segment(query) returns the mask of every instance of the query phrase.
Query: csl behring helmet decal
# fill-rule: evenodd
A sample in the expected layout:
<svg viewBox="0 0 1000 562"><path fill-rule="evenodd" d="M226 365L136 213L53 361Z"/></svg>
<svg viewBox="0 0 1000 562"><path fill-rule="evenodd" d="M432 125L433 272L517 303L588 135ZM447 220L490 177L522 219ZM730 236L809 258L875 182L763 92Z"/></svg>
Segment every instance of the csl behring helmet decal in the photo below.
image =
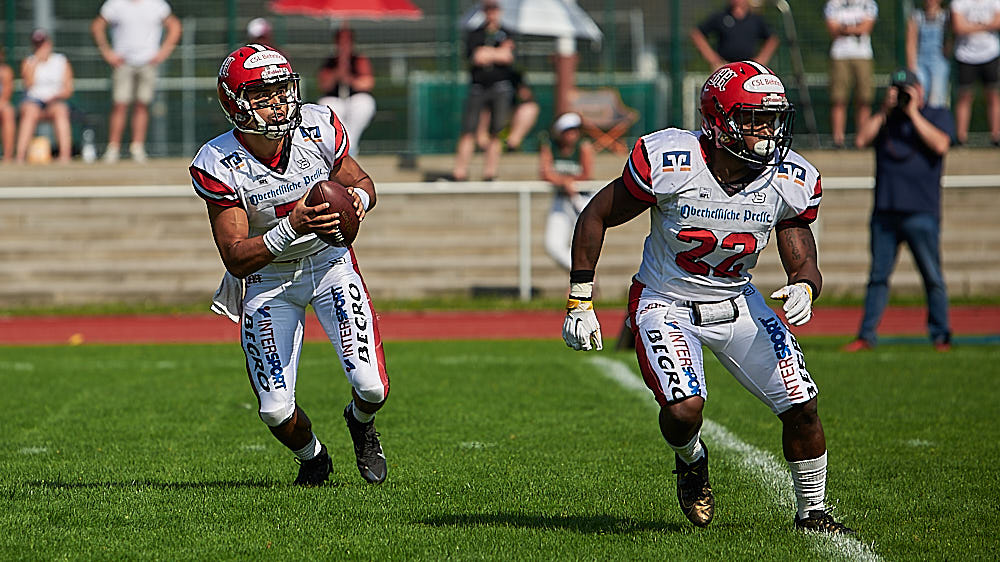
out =
<svg viewBox="0 0 1000 562"><path fill-rule="evenodd" d="M751 77L743 83L743 87L745 91L753 93L766 93L779 94L786 93L781 81L777 76L769 74L762 74Z"/></svg>
<svg viewBox="0 0 1000 562"><path fill-rule="evenodd" d="M271 50L258 52L248 57L244 63L244 68L250 69L273 65L279 65L288 64L288 60L278 52Z"/></svg>
<svg viewBox="0 0 1000 562"><path fill-rule="evenodd" d="M705 85L706 90L711 86L716 88L721 91L725 91L726 84L733 78L737 76L736 72L729 68L721 68L709 78Z"/></svg>

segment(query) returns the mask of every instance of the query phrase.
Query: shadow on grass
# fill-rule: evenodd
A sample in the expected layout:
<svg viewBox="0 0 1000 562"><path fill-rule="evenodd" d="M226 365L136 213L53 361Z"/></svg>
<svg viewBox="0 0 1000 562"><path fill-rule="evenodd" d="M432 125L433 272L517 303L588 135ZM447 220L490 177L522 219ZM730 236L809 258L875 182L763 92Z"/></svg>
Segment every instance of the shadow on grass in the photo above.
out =
<svg viewBox="0 0 1000 562"><path fill-rule="evenodd" d="M659 521L644 521L605 515L579 516L565 516L526 514L521 512L511 513L471 513L434 516L419 522L423 524L438 527L454 526L459 527L485 526L490 527L511 527L545 529L562 529L584 534L630 534L643 531L678 532L689 530L691 526Z"/></svg>
<svg viewBox="0 0 1000 562"><path fill-rule="evenodd" d="M94 482L64 481L57 480L49 481L31 481L24 483L25 487L48 490L69 489L139 489L143 488L171 490L200 489L278 488L291 488L290 483L282 481L246 479L246 480L211 481L201 482L167 482L148 480ZM337 487L339 484L331 483L324 487Z"/></svg>

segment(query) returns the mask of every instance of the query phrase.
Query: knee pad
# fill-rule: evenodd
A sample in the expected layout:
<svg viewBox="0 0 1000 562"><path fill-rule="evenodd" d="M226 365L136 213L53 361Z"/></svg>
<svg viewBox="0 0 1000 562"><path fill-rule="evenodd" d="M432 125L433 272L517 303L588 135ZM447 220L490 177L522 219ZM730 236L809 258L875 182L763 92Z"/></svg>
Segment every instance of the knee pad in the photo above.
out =
<svg viewBox="0 0 1000 562"><path fill-rule="evenodd" d="M277 427L287 422L293 416L295 409L294 403L282 404L278 409L270 410L260 409L259 414L262 421L269 427Z"/></svg>
<svg viewBox="0 0 1000 562"><path fill-rule="evenodd" d="M355 388L355 391L360 398L366 402L374 404L378 404L384 401L388 394L388 387L380 384L376 386L370 387Z"/></svg>

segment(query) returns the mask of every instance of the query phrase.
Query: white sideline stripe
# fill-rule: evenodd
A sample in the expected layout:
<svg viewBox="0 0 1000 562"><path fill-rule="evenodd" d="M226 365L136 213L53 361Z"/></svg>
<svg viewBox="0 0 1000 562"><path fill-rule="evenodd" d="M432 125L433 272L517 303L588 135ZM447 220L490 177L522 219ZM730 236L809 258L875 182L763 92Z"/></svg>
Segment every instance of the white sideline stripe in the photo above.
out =
<svg viewBox="0 0 1000 562"><path fill-rule="evenodd" d="M113 198L197 198L191 183L155 185L38 186L0 187L0 200L15 199L34 199L75 198L90 199ZM551 188L547 182L537 181L497 181L493 182L386 182L376 184L379 195L427 195L484 194L551 193ZM942 178L943 188L1000 188L1000 175L947 175ZM870 176L850 177L823 177L823 187L828 190L851 189L871 189L874 185L874 178ZM607 182L603 181L580 182L579 187L584 190L594 190L602 188Z"/></svg>
<svg viewBox="0 0 1000 562"><path fill-rule="evenodd" d="M744 442L723 426L706 418L703 423L702 434L713 442L713 446L737 453L739 461L742 467L760 478L771 501L790 512L794 511L794 497L791 479L786 467L770 454ZM867 544L847 536L829 535L817 533L808 533L814 539L816 548L825 556L851 560L874 562L882 559ZM642 395L645 403L655 406L655 402L650 400L650 393L641 379L627 366L621 362L602 357L590 357L589 361L605 376L626 389Z"/></svg>

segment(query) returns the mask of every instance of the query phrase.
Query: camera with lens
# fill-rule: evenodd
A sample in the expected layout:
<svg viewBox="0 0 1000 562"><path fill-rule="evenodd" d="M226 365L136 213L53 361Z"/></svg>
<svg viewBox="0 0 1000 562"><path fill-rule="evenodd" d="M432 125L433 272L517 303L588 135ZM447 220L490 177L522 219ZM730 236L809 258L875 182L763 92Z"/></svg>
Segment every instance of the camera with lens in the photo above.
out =
<svg viewBox="0 0 1000 562"><path fill-rule="evenodd" d="M897 92L897 102L896 106L901 109L907 107L911 100L911 95L909 92L898 86L896 86Z"/></svg>

